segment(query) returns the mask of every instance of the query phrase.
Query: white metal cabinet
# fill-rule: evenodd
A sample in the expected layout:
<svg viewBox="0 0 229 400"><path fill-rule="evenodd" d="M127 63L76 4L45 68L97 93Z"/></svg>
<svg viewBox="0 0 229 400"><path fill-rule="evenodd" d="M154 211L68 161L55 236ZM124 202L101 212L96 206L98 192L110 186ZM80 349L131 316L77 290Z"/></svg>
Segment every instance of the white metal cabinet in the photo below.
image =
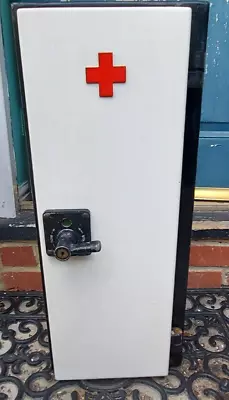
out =
<svg viewBox="0 0 229 400"><path fill-rule="evenodd" d="M56 379L105 378L166 375L168 371L180 196L191 18L191 9L187 7L46 7L20 8L16 11L24 84L41 250ZM102 249L99 253L83 257L74 257L63 263L46 254L42 216L46 209L77 209L88 208L91 213L92 238L101 240ZM85 68L98 67L98 53L112 53L114 66L126 67L125 83L113 83L113 97L99 97L99 84L87 84Z"/></svg>

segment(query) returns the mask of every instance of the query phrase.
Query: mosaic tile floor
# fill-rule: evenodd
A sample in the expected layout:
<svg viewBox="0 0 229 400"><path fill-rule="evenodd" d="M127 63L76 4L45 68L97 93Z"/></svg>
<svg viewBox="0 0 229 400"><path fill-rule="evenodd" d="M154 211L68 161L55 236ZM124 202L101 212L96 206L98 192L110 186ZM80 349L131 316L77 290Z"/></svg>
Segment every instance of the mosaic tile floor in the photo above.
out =
<svg viewBox="0 0 229 400"><path fill-rule="evenodd" d="M213 400L229 400L229 288L219 290L189 290L187 300L186 321L183 364L178 368L172 368L167 378L128 379L101 381L71 381L59 382L55 381L51 365L46 320L43 297L41 293L6 293L0 292L0 400L15 400L34 399L57 400L153 400L185 400L190 399Z"/></svg>

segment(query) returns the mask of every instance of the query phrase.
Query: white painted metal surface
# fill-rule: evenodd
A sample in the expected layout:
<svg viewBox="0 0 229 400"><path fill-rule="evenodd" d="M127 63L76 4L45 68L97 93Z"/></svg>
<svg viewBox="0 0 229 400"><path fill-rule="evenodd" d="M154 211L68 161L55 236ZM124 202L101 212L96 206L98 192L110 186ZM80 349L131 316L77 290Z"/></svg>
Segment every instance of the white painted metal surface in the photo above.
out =
<svg viewBox="0 0 229 400"><path fill-rule="evenodd" d="M2 33L0 26L0 218L11 218L16 216L15 202L14 191L14 186L16 174L13 156L12 135L10 122L9 103L7 87L7 83L5 67L5 61L3 48Z"/></svg>
<svg viewBox="0 0 229 400"><path fill-rule="evenodd" d="M18 10L18 24L29 126L41 246L56 379L129 377L140 376L167 375L168 368L180 189L190 32L191 9L163 7L157 8L38 8ZM45 209L89 208L92 216L92 239L100 239L103 247L100 253L62 263L46 255L43 230L42 215ZM99 98L98 85L88 85L85 81L85 67L98 65L98 52L114 52L114 65L125 65L127 69L127 80L125 84L114 84L114 98Z"/></svg>

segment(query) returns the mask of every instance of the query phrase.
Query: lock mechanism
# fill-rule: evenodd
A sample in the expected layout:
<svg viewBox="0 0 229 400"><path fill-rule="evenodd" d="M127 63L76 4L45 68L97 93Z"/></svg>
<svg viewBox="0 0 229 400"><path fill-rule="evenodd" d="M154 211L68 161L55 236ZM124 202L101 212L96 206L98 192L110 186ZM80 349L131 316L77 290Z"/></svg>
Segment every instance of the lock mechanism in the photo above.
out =
<svg viewBox="0 0 229 400"><path fill-rule="evenodd" d="M52 256L61 261L65 261L74 256L87 256L94 252L99 252L101 249L101 242L97 240L91 241L90 211L86 209L82 209L78 210L46 210L43 215L46 249L47 255Z"/></svg>

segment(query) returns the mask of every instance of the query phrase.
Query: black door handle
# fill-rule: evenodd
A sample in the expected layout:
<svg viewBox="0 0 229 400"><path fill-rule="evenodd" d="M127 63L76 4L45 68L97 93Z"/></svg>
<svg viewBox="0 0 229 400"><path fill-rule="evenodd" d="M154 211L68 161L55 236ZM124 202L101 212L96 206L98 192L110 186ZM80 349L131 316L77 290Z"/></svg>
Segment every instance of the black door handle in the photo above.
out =
<svg viewBox="0 0 229 400"><path fill-rule="evenodd" d="M73 230L69 229L63 229L58 233L57 238L57 245L53 251L54 255L58 260L62 261L66 261L72 256L87 256L94 252L99 252L101 249L101 241L96 241L84 242L80 241L80 237Z"/></svg>
<svg viewBox="0 0 229 400"><path fill-rule="evenodd" d="M92 253L100 252L101 248L101 242L97 240L93 241L91 239L90 210L85 209L79 210L47 210L43 215L45 237L46 247L46 251L49 256L53 256L60 261L66 261L73 256L88 256Z"/></svg>

